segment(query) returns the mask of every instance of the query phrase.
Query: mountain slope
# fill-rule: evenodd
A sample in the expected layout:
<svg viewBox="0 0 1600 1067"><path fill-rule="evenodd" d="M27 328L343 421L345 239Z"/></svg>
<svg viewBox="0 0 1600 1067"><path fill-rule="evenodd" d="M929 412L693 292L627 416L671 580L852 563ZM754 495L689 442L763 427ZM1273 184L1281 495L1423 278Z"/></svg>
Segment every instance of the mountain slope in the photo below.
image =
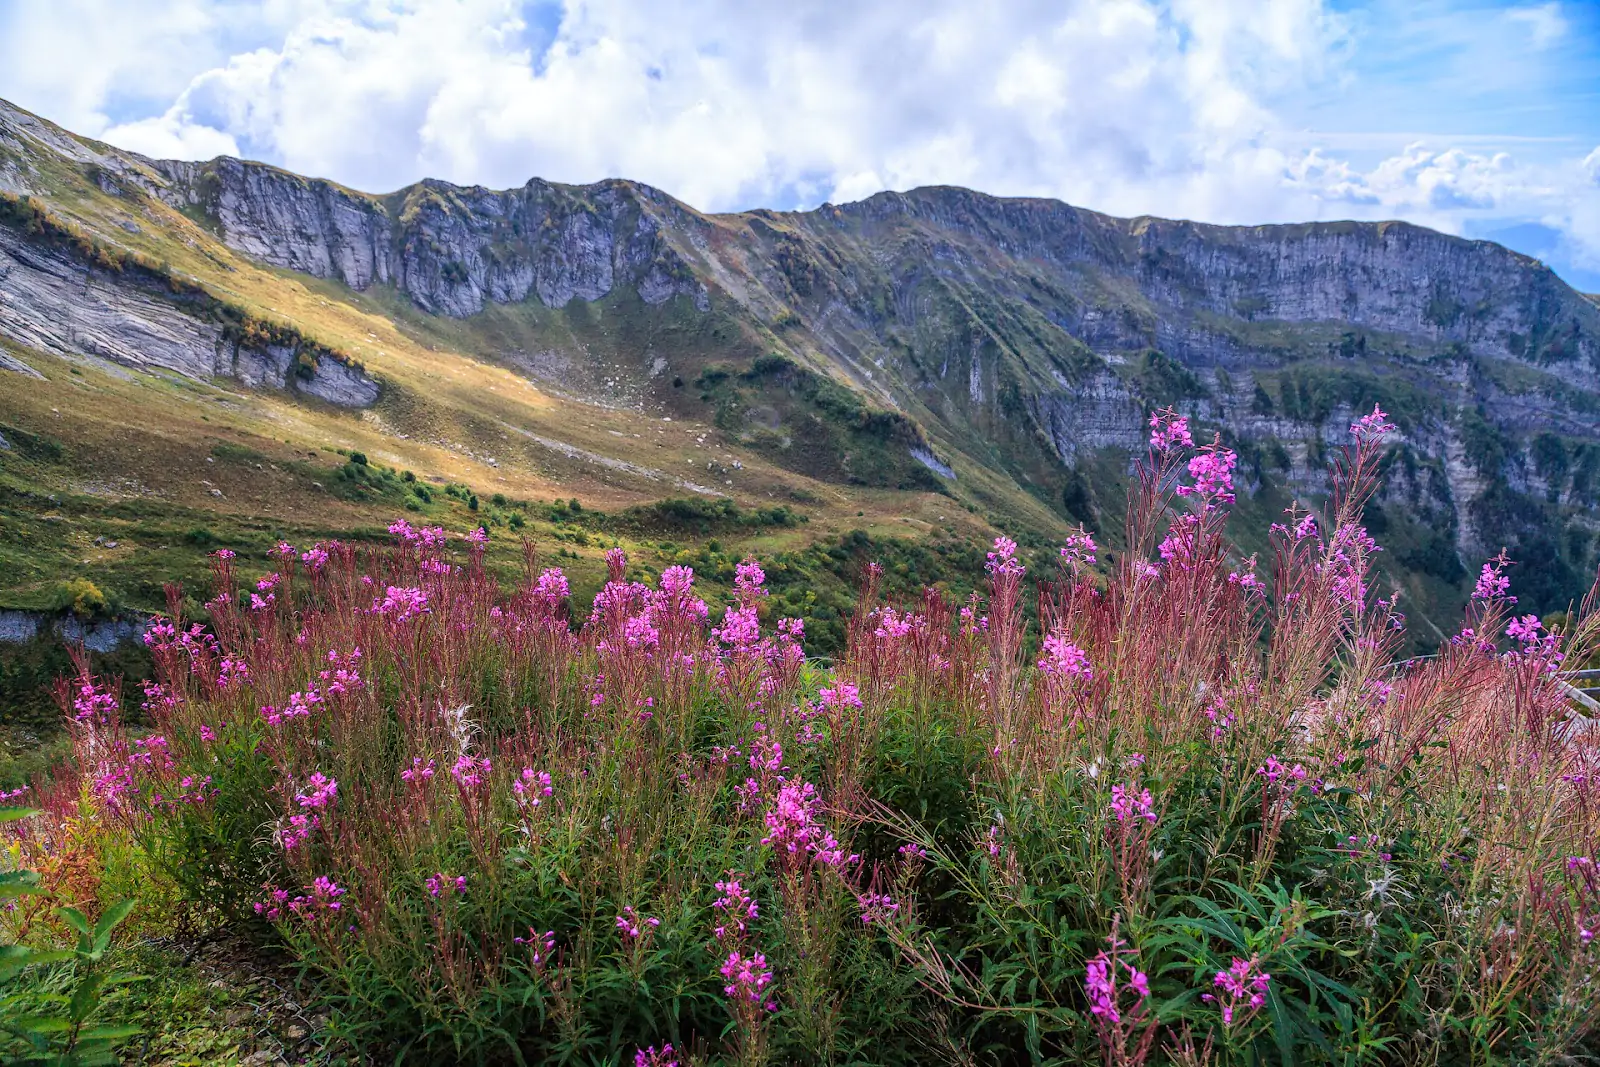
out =
<svg viewBox="0 0 1600 1067"><path fill-rule="evenodd" d="M25 348L10 364L41 351L275 389L293 411L308 441L323 433L474 484L498 481L528 495L591 484L620 504L683 491L808 502L827 529L847 528L853 513L909 531L984 520L1049 539L1074 520L1117 529L1127 450L1140 447L1147 409L1175 403L1240 448L1253 519L1322 490L1321 467L1355 413L1381 402L1405 431L1373 529L1390 550L1390 569L1426 613L1441 618L1464 596L1466 569L1504 543L1527 564L1519 586L1534 611L1561 607L1594 569L1600 474L1600 309L1529 257L1402 223L1224 227L1148 218L1121 220L1051 201L998 198L938 187L797 213L702 214L655 189L625 181L493 191L429 181L380 197L242 161L158 162L86 141L0 104L0 190L31 197L62 225L30 230L18 208L0 223L0 333ZM93 308L69 295L74 270L92 280ZM140 256L133 270L96 267L94 257ZM641 429L694 446L639 445ZM367 412L338 415L326 402Z"/></svg>

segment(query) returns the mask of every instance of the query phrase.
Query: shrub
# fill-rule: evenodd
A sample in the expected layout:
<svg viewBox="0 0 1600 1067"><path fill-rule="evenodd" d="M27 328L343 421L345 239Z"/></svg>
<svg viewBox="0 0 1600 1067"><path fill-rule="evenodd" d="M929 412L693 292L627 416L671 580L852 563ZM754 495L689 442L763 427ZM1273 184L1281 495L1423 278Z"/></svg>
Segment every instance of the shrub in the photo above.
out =
<svg viewBox="0 0 1600 1067"><path fill-rule="evenodd" d="M84 671L62 693L79 751L56 817L88 801L218 921L242 925L297 958L345 1034L383 1060L516 1062L660 1062L664 1042L707 1062L926 1062L932 1044L972 1062L1545 1062L1594 1054L1600 885L1592 743L1570 730L1560 657L1586 659L1600 629L1594 595L1560 635L1511 614L1501 558L1484 565L1465 627L1428 660L1395 663L1404 620L1371 585L1372 542L1360 524L1388 426L1375 413L1337 460L1328 507L1275 525L1264 575L1223 540L1235 457L1218 443L1194 450L1184 420L1162 413L1129 505L1126 549L1103 565L1091 535L1073 534L1036 599L1041 633L1028 633L1023 560L1004 537L987 556L987 598L953 603L932 589L905 606L882 602L883 572L870 567L837 668L826 674L804 660L798 623L762 624L768 584L753 559L736 566L734 603L714 628L687 567L667 568L655 589L627 581L623 552L608 551L609 582L578 621L561 571L547 568L503 596L483 571L481 536L454 557L441 531L396 522L386 556L334 544L286 556L280 573L243 592L220 552L209 632L170 620L149 637L160 678L145 694L158 734L135 741L122 732L106 688Z"/></svg>
<svg viewBox="0 0 1600 1067"><path fill-rule="evenodd" d="M88 578L79 577L64 581L60 584L55 598L57 610L70 611L79 619L86 620L105 613L110 606L105 594Z"/></svg>

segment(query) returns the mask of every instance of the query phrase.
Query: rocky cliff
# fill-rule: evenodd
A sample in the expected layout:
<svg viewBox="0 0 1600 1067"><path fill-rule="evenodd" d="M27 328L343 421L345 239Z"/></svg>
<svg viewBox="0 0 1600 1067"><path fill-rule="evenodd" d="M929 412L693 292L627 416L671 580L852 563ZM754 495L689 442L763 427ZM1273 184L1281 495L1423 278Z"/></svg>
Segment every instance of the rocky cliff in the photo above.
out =
<svg viewBox="0 0 1600 1067"><path fill-rule="evenodd" d="M377 399L378 384L359 367L333 359L305 360L305 347L292 339L247 341L218 319L216 302L178 296L164 280L145 271L109 269L57 243L46 243L0 220L0 333L20 344L46 352L101 359L134 368L158 368L201 379L230 376L248 386L284 389L346 407L366 407ZM15 360L11 370L32 373L25 363Z"/></svg>
<svg viewBox="0 0 1600 1067"><path fill-rule="evenodd" d="M378 283L396 286L425 310L460 318L478 313L488 301L504 304L536 298L547 307L561 308L574 299L595 301L623 284L653 306L682 293L704 308L707 292L663 236L664 226L690 216L656 190L617 180L579 189L535 180L520 189L500 192L427 181L386 198L375 198L257 164L222 158L205 164L153 161L152 166L167 180L156 187L159 196L178 207L202 211L229 246L271 264L337 280L359 291Z"/></svg>

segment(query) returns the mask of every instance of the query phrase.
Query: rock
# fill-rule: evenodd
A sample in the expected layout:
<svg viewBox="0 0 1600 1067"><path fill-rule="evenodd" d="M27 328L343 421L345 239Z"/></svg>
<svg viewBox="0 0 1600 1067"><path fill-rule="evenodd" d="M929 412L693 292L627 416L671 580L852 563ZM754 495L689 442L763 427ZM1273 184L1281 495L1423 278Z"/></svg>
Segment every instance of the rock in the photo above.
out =
<svg viewBox="0 0 1600 1067"><path fill-rule="evenodd" d="M474 315L488 303L516 303L535 295L547 307L560 308L574 299L595 301L623 284L648 304L659 304L682 294L703 309L709 307L707 291L670 235L694 216L661 192L621 180L575 189L535 179L522 188L497 192L428 180L401 192L397 217L383 200L258 164L223 158L206 163L151 161L166 180L157 193L179 209L201 209L214 218L225 243L266 263L340 281L357 290L392 283L425 310L454 317Z"/></svg>
<svg viewBox="0 0 1600 1067"><path fill-rule="evenodd" d="M309 380L298 375L293 352L280 346L250 347L229 339L218 324L196 316L196 302L176 295L157 278L131 269L114 273L86 262L73 251L33 239L7 226L0 225L0 333L27 347L61 355L94 357L137 369L163 368L200 380L230 376L250 385L305 393L342 406L367 407L378 397L379 385L359 369L323 358ZM7 361L6 366L40 377L33 369Z"/></svg>

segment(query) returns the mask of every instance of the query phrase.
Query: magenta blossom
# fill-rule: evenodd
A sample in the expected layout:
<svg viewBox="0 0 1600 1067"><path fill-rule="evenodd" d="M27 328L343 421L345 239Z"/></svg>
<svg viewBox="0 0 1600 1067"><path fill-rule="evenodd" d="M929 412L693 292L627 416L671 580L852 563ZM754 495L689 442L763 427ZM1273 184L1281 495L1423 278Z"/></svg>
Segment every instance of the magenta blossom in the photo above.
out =
<svg viewBox="0 0 1600 1067"><path fill-rule="evenodd" d="M328 778L319 772L311 775L307 781L307 791L295 795L296 804L305 809L324 810L332 805L338 791L338 784L336 780Z"/></svg>
<svg viewBox="0 0 1600 1067"><path fill-rule="evenodd" d="M1201 1000L1218 1003L1221 1007L1224 1026L1231 1027L1264 1005L1271 975L1260 969L1256 956L1248 960L1234 957L1228 970L1215 972L1213 987L1222 991L1219 995L1203 994Z"/></svg>
<svg viewBox="0 0 1600 1067"><path fill-rule="evenodd" d="M1515 603L1517 598L1507 596L1510 582L1503 572L1510 562L1503 549L1499 554L1483 564L1472 595L1474 599L1490 600L1504 599L1509 603Z"/></svg>
<svg viewBox="0 0 1600 1067"><path fill-rule="evenodd" d="M623 908L622 913L616 917L616 928L620 930L624 938L628 940L638 940L646 929L653 929L659 927L660 922L659 918L639 915L631 905Z"/></svg>
<svg viewBox="0 0 1600 1067"><path fill-rule="evenodd" d="M1195 480L1194 485L1179 485L1176 490L1180 496L1196 496L1207 502L1232 502L1235 498L1232 474L1237 462L1236 453L1222 446L1219 436L1188 463L1188 471Z"/></svg>
<svg viewBox="0 0 1600 1067"><path fill-rule="evenodd" d="M760 1005L772 980L772 972L763 954L757 953L747 957L736 950L730 953L719 969L727 983L724 988L725 994L731 998ZM775 1003L769 1002L768 1007L775 1008Z"/></svg>
<svg viewBox="0 0 1600 1067"><path fill-rule="evenodd" d="M1189 431L1187 418L1179 416L1173 409L1169 408L1151 414L1149 420L1151 428L1150 447L1153 451L1164 453L1178 447L1188 448L1193 447L1194 443Z"/></svg>
<svg viewBox="0 0 1600 1067"><path fill-rule="evenodd" d="M990 575L1021 578L1025 572L1024 566L1015 558L1018 546L1014 540L1002 536L995 539L992 550L987 555L986 570Z"/></svg>
<svg viewBox="0 0 1600 1067"><path fill-rule="evenodd" d="M1045 637L1042 648L1044 655L1038 661L1038 668L1053 680L1062 681L1072 678L1091 680L1093 676L1087 653L1080 647L1070 642L1059 632L1053 632Z"/></svg>
<svg viewBox="0 0 1600 1067"><path fill-rule="evenodd" d="M1113 785L1109 812L1118 823L1143 819L1152 823L1156 822L1158 817L1154 809L1152 792L1148 789L1144 789L1135 795L1131 787Z"/></svg>
<svg viewBox="0 0 1600 1067"><path fill-rule="evenodd" d="M1371 437L1376 439L1396 430L1396 425L1388 421L1388 417L1376 403L1371 413L1361 417L1350 426L1350 432L1359 438Z"/></svg>
<svg viewBox="0 0 1600 1067"><path fill-rule="evenodd" d="M662 1046L659 1050L653 1046L646 1049L637 1050L635 1056L634 1067L678 1067L678 1061L674 1056L674 1047L669 1043Z"/></svg>

